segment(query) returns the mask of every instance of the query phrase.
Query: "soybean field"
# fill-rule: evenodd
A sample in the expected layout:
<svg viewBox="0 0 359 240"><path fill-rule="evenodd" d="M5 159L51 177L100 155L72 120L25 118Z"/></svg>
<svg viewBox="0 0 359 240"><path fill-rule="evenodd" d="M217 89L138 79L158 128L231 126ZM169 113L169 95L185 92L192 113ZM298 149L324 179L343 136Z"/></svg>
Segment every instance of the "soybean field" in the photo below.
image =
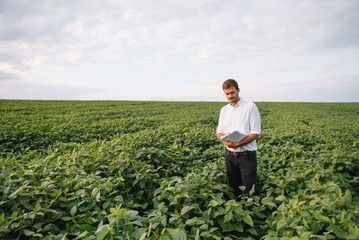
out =
<svg viewBox="0 0 359 240"><path fill-rule="evenodd" d="M258 174L257 195L250 193L235 201L232 189L227 184L224 157L224 145L217 140L215 135L220 109L226 102L161 102L139 101L62 101L0 100L0 239L161 239L285 239L292 240L315 239L359 239L359 103L291 103L257 102L262 122L262 133L258 141Z"/></svg>

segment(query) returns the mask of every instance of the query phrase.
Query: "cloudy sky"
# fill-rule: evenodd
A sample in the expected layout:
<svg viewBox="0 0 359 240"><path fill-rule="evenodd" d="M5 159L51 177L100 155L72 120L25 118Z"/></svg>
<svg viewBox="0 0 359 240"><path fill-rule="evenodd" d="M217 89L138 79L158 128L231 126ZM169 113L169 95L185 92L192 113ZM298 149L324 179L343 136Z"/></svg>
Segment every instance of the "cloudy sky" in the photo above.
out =
<svg viewBox="0 0 359 240"><path fill-rule="evenodd" d="M0 0L0 99L12 99L133 100L226 101L220 86L225 79L234 78L239 82L242 97L255 101L315 101L336 102L359 101L359 0L304 0L300 1L276 0L196 0L126 0L108 0L104 1L86 0L33 0Z"/></svg>

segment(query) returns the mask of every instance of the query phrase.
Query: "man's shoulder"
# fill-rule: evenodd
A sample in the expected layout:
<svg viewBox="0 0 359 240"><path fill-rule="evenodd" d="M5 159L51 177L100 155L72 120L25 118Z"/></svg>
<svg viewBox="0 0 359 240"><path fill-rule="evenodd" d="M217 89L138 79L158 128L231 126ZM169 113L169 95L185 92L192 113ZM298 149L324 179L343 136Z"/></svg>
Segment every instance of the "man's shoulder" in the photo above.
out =
<svg viewBox="0 0 359 240"><path fill-rule="evenodd" d="M252 112L254 111L258 111L258 108L255 103L249 100L243 99L242 99L240 108L244 111Z"/></svg>

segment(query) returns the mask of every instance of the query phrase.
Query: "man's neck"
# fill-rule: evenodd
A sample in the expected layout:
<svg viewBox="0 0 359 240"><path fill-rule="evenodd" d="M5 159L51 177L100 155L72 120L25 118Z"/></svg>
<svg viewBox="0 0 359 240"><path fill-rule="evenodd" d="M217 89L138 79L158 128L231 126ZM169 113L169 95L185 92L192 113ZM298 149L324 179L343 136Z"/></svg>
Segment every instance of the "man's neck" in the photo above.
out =
<svg viewBox="0 0 359 240"><path fill-rule="evenodd" d="M236 106L240 100L242 98L239 97L237 101L232 103L230 103L233 107L237 107Z"/></svg>

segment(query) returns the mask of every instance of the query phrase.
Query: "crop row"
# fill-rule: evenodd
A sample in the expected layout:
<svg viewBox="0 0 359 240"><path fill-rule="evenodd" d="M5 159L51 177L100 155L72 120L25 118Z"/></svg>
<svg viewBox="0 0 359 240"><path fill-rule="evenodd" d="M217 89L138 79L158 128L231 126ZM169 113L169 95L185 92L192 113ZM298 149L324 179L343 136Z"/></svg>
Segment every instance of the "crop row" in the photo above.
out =
<svg viewBox="0 0 359 240"><path fill-rule="evenodd" d="M1 116L0 229L0 237L4 239L40 238L49 239L328 239L332 238L355 239L359 238L359 180L357 175L359 162L358 139L358 104L257 103L261 113L263 132L258 142L258 166L259 178L256 197L250 194L235 201L232 189L228 187L225 171L222 145L214 138L219 110L223 103L116 102L9 101L1 100L0 107L5 114Z"/></svg>

